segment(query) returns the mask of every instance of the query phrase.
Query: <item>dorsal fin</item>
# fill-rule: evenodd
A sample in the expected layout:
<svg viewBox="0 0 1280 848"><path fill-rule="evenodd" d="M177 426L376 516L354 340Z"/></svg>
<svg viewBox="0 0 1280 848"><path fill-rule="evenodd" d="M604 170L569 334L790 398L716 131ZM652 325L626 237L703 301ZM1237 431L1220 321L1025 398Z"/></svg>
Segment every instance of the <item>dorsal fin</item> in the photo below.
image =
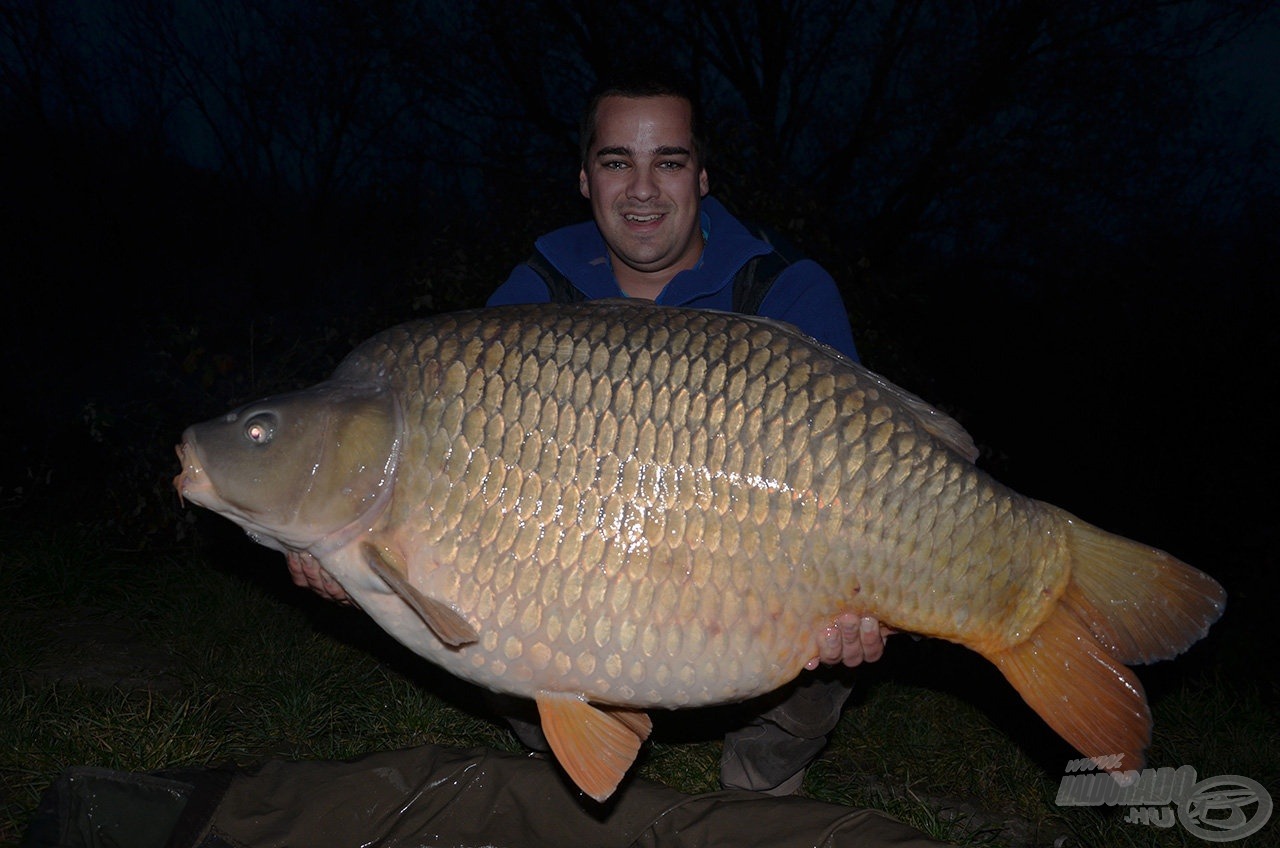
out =
<svg viewBox="0 0 1280 848"><path fill-rule="evenodd" d="M794 325L778 319L754 316L736 316L746 321L764 324L806 340L822 349L858 372L859 376L872 383L875 387L901 404L913 415L925 430L972 463L979 457L979 450L969 433L955 420L914 394L900 387L833 347L814 339Z"/></svg>
<svg viewBox="0 0 1280 848"><path fill-rule="evenodd" d="M411 607L441 641L453 647L458 647L478 640L479 634L460 614L446 604L423 594L413 587L404 576L406 570L390 552L366 541L363 546L366 562L379 578Z"/></svg>
<svg viewBox="0 0 1280 848"><path fill-rule="evenodd" d="M943 442L970 462L975 462L980 454L974 441L961 424L914 394L898 386L882 376L856 363L851 363L858 369L883 392L903 404L929 433Z"/></svg>
<svg viewBox="0 0 1280 848"><path fill-rule="evenodd" d="M641 745L651 731L651 721L645 712L611 707L597 708L578 695L543 691L535 696L544 733L561 766L582 791L597 801L603 802L613 793L634 761Z"/></svg>

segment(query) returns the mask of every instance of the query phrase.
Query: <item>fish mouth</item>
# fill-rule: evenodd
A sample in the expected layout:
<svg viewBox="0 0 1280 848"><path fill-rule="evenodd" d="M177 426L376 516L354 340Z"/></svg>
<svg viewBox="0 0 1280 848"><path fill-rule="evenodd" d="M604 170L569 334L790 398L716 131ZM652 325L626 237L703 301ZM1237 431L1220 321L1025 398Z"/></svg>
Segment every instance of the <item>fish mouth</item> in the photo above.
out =
<svg viewBox="0 0 1280 848"><path fill-rule="evenodd" d="M189 431L180 443L174 447L183 469L172 480L182 506L192 504L206 508L225 516L236 524L256 542L274 550L302 549L303 545L293 545L279 539L279 532L262 524L258 517L228 500L218 491L201 461L193 436Z"/></svg>
<svg viewBox="0 0 1280 848"><path fill-rule="evenodd" d="M182 471L172 479L182 506L186 506L188 500L198 504L202 502L200 496L212 491L212 486L196 454L195 447L186 439L174 447L182 467Z"/></svg>

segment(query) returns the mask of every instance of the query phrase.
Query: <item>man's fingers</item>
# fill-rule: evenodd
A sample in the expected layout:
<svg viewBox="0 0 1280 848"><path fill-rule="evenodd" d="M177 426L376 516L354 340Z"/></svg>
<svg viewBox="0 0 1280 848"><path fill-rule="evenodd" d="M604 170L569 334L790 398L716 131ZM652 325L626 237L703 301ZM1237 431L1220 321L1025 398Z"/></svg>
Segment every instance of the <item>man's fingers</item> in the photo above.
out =
<svg viewBox="0 0 1280 848"><path fill-rule="evenodd" d="M310 586L304 564L301 559L301 555L296 552L288 551L285 554L287 564L291 579L294 584L300 587L306 588Z"/></svg>
<svg viewBox="0 0 1280 848"><path fill-rule="evenodd" d="M842 629L833 625L825 628L820 645L821 662L828 664L833 664L841 661L844 650Z"/></svg>
<svg viewBox="0 0 1280 848"><path fill-rule="evenodd" d="M869 662L877 661L882 657L885 644L886 636L882 632L882 627L876 619L868 618L863 618L860 623L858 633L862 656L862 661Z"/></svg>
<svg viewBox="0 0 1280 848"><path fill-rule="evenodd" d="M289 551L285 555L292 582L299 587L308 588L325 599L348 605L352 603L344 588L329 575L311 554Z"/></svg>
<svg viewBox="0 0 1280 848"><path fill-rule="evenodd" d="M840 662L849 667L854 667L865 662L874 662L883 657L886 637L893 631L881 624L877 619L870 617L859 617L851 613L843 613L835 620L834 626L839 635L840 652L838 657L829 660L824 652L824 661L829 663Z"/></svg>
<svg viewBox="0 0 1280 848"><path fill-rule="evenodd" d="M854 667L865 662L873 662L882 658L887 637L895 631L881 624L877 619L870 617L860 617L851 613L842 613L819 634L817 641L818 655L807 662L804 668L814 670L821 664L842 664L848 667Z"/></svg>

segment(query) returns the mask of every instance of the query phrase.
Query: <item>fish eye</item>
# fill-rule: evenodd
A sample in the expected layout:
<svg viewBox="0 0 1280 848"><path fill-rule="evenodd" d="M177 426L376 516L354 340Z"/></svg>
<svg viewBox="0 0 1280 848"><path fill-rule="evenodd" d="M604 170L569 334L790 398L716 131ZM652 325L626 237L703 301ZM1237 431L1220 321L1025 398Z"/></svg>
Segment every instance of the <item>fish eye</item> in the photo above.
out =
<svg viewBox="0 0 1280 848"><path fill-rule="evenodd" d="M246 421L243 432L247 440L258 445L264 445L271 442L275 434L277 421L272 413L259 413Z"/></svg>

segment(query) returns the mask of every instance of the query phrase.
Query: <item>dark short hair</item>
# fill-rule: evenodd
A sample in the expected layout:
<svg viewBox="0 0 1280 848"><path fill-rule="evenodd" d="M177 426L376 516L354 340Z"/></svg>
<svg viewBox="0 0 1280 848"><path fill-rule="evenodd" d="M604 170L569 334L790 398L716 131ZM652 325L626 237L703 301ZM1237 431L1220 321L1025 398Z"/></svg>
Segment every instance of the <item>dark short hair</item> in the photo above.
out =
<svg viewBox="0 0 1280 848"><path fill-rule="evenodd" d="M581 118L579 132L581 164L585 167L595 135L595 127L599 104L605 97L616 96L629 98L674 97L686 101L690 108L693 151L700 164L705 168L707 149L701 108L694 87L684 79L672 73L664 71L644 71L613 75L602 79L591 89Z"/></svg>

